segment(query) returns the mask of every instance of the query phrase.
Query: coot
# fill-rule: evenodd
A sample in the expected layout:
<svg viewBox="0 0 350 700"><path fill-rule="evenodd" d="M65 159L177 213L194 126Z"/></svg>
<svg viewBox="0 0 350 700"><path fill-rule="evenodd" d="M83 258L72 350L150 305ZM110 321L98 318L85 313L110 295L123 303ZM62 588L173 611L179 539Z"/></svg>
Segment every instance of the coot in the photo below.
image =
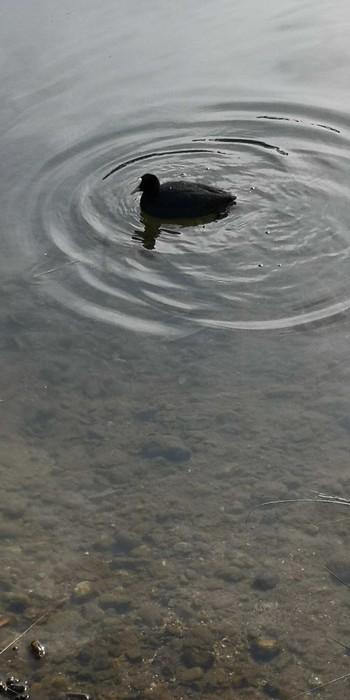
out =
<svg viewBox="0 0 350 700"><path fill-rule="evenodd" d="M235 204L236 196L208 185L187 181L169 181L161 184L155 175L147 173L141 177L140 184L133 190L132 194L138 191L142 192L140 203L141 211L153 217L164 219L184 219L198 218L209 215L218 215L226 210L231 205Z"/></svg>

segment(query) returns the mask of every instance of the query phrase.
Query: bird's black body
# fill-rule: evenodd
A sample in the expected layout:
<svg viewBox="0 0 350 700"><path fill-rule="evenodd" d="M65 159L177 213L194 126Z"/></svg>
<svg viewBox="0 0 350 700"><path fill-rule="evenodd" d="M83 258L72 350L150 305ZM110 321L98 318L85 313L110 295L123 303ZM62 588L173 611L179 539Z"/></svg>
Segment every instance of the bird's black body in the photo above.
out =
<svg viewBox="0 0 350 700"><path fill-rule="evenodd" d="M220 215L231 205L235 203L236 197L228 192L204 184L187 181L169 181L161 184L156 176L151 174L145 174L142 178L139 186L135 191L140 190L142 194L140 203L141 211L150 216L165 220L172 220L176 219L183 220L204 217L208 215Z"/></svg>

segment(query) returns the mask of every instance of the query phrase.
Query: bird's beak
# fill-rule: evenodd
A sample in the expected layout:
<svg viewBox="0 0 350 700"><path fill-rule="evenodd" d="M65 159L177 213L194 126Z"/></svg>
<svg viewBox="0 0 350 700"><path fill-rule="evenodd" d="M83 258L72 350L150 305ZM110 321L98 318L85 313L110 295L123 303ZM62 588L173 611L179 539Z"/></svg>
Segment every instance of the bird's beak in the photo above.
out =
<svg viewBox="0 0 350 700"><path fill-rule="evenodd" d="M141 180L140 180L137 186L132 190L130 194L134 194L140 191L140 188Z"/></svg>

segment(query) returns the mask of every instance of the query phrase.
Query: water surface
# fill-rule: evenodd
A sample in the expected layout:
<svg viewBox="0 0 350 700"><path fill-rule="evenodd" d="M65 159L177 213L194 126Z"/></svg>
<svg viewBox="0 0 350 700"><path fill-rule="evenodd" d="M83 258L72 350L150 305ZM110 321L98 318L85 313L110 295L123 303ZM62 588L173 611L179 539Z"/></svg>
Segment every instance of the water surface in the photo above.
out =
<svg viewBox="0 0 350 700"><path fill-rule="evenodd" d="M0 195L2 307L0 316L3 369L0 388L2 420L1 474L3 495L0 524L3 564L1 591L2 611L13 616L1 630L3 647L63 597L65 601L3 655L3 674L30 680L32 698L64 697L68 691L86 692L94 697L285 697L349 672L348 658L329 636L349 645L347 592L323 569L325 562L342 571L348 566L346 508L301 504L254 512L246 524L247 512L259 502L309 496L314 490L348 496L349 408L349 215L350 156L348 6L343 2L236 3L228 0L166 4L159 2L55 2L3 0L0 9L0 37L2 50ZM195 179L235 192L238 204L223 219L183 225L145 220L140 214L138 197L129 195L139 176L148 171L164 179ZM46 660L33 659L27 647L34 635L47 646ZM323 697L347 698L347 681L323 690ZM261 657L256 653L256 639L273 639L273 654Z"/></svg>

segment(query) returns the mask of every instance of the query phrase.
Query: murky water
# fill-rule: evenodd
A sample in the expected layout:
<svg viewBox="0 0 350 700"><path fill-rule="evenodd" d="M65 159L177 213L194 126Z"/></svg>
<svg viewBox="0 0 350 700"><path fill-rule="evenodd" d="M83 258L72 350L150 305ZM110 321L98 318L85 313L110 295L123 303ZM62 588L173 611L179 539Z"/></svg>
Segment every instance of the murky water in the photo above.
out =
<svg viewBox="0 0 350 700"><path fill-rule="evenodd" d="M349 9L345 2L236 3L231 0L168 3L146 2L2 0L0 11L2 70L0 113L1 352L0 408L2 422L0 531L2 558L0 623L3 675L29 679L31 698L64 698L68 692L86 692L94 698L288 697L350 671L345 645L349 646L348 591L324 569L325 563L344 580L350 578L347 508L306 503L255 511L246 523L249 510L263 501L311 497L314 491L349 496L349 431L350 224ZM237 195L237 203L224 218L183 225L146 219L140 213L138 196L129 194L143 173L154 172L162 179L188 179L214 184ZM322 690L323 698L348 698L348 680ZM31 639L42 641L48 653L39 660L30 653ZM17 642L11 642L47 610L49 614Z"/></svg>

